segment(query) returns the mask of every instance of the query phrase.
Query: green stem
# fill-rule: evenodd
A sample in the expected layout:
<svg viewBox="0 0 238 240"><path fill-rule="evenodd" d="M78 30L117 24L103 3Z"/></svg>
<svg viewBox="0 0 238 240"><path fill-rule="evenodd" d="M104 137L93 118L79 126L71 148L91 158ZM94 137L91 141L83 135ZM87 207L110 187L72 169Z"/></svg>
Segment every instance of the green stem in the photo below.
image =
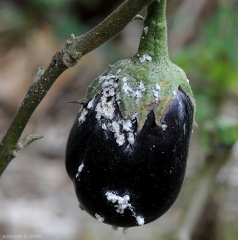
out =
<svg viewBox="0 0 238 240"><path fill-rule="evenodd" d="M169 60L168 51L168 41L167 32L166 9L166 0L159 0L161 1L156 1L151 4L147 7L147 14L146 19L144 22L144 27L139 47L138 53L139 55L148 54L151 58L152 56L153 61L160 61Z"/></svg>

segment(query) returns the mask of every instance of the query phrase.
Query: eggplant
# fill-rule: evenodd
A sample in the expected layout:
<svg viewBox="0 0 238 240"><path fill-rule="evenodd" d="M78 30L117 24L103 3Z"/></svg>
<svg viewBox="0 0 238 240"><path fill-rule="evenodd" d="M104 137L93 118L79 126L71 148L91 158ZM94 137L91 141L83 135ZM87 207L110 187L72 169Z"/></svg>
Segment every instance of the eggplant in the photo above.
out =
<svg viewBox="0 0 238 240"><path fill-rule="evenodd" d="M66 170L74 185L77 197L81 207L93 217L99 221L117 227L126 227L140 226L151 222L163 215L174 203L180 191L185 175L190 140L194 120L195 102L188 80L184 71L169 60L167 50L166 23L157 24L155 20L165 21L165 0L155 2L148 7L145 25L147 31L143 31L140 46L137 54L129 59L122 60L111 66L90 85L85 99L80 101L83 105L78 114L69 135L66 150ZM166 35L159 42L155 38L155 33L160 32ZM152 49L146 42L147 38L155 43ZM154 52L155 47L160 47L158 53ZM159 17L155 9L159 9Z"/></svg>
<svg viewBox="0 0 238 240"><path fill-rule="evenodd" d="M183 182L186 166L189 144L193 122L193 106L190 100L182 91L178 89L174 101L161 119L161 127L156 124L153 109L148 114L145 123L140 132L137 134L137 122L136 117L130 120L125 121L119 109L119 107L115 99L111 102L115 110L113 118L109 119L101 115L99 120L98 113L103 97L103 93L98 94L89 102L85 104L77 116L69 136L66 153L66 165L67 171L74 184L81 207L98 220L111 225L119 227L129 227L143 225L152 221L158 218L167 211L176 199L179 193Z"/></svg>

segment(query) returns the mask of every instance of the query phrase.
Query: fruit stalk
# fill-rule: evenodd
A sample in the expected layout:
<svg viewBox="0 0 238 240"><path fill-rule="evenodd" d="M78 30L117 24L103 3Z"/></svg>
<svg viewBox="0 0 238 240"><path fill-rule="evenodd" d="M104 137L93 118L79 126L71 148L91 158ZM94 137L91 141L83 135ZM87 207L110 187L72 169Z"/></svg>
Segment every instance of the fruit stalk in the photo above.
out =
<svg viewBox="0 0 238 240"><path fill-rule="evenodd" d="M156 1L150 4L147 8L147 14L146 18L144 22L144 26L140 42L138 53L140 55L144 54L145 52L150 56L152 57L153 61L164 61L168 59L169 59L168 50L168 37L167 32L166 9L166 4L167 0L159 0L161 1Z"/></svg>

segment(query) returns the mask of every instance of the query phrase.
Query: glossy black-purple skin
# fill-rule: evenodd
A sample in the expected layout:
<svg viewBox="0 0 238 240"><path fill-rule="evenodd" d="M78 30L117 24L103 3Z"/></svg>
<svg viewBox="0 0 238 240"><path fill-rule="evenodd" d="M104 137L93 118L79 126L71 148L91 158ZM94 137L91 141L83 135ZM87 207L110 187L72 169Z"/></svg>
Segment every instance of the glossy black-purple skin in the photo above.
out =
<svg viewBox="0 0 238 240"><path fill-rule="evenodd" d="M96 96L93 107L87 114L86 119L83 123L78 123L79 113L76 119L69 136L66 152L66 168L69 176L74 184L78 200L83 208L85 210L94 217L96 213L103 217L105 223L115 226L124 227L139 226L130 209L126 208L123 214L116 212L115 204L107 200L105 195L107 191L113 192L122 197L126 195L130 196L130 203L137 216L143 216L146 224L158 218L168 210L176 199L180 191L184 178L188 154L189 145L193 122L193 113L194 109L190 100L182 91L178 90L177 95L171 106L164 115L161 120L161 124L168 125L164 130L155 124L155 118L153 110L149 112L147 119L141 131L137 134L134 144L130 146L127 141L123 146L118 146L113 132L102 128L103 121L107 120L98 121L95 117L96 113L95 108L100 99L100 95ZM80 181L76 176L78 169L82 162L84 163L83 169L80 173ZM121 117L117 106L116 113ZM133 126L136 131L136 122L135 120Z"/></svg>

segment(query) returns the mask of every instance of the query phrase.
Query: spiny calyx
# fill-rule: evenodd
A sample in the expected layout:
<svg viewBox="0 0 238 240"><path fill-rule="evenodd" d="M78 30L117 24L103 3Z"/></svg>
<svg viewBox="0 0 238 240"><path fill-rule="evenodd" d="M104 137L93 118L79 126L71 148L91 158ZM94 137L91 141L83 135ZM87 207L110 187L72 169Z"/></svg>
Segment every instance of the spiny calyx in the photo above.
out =
<svg viewBox="0 0 238 240"><path fill-rule="evenodd" d="M189 98L194 105L193 95L187 78L183 70L172 63L169 60L161 62L155 61L148 55L145 53L141 56L137 54L132 58L120 61L109 68L92 83L89 87L85 101L89 101L95 97L98 93L102 93L102 99L100 107L98 107L98 112L106 117L112 118L114 112L111 103L115 98L121 113L125 121L132 119L137 115L137 131L140 131L144 124L147 116L150 111L153 110L155 114L155 119L158 126L161 126L161 118L165 113L175 99L178 89L184 92Z"/></svg>

